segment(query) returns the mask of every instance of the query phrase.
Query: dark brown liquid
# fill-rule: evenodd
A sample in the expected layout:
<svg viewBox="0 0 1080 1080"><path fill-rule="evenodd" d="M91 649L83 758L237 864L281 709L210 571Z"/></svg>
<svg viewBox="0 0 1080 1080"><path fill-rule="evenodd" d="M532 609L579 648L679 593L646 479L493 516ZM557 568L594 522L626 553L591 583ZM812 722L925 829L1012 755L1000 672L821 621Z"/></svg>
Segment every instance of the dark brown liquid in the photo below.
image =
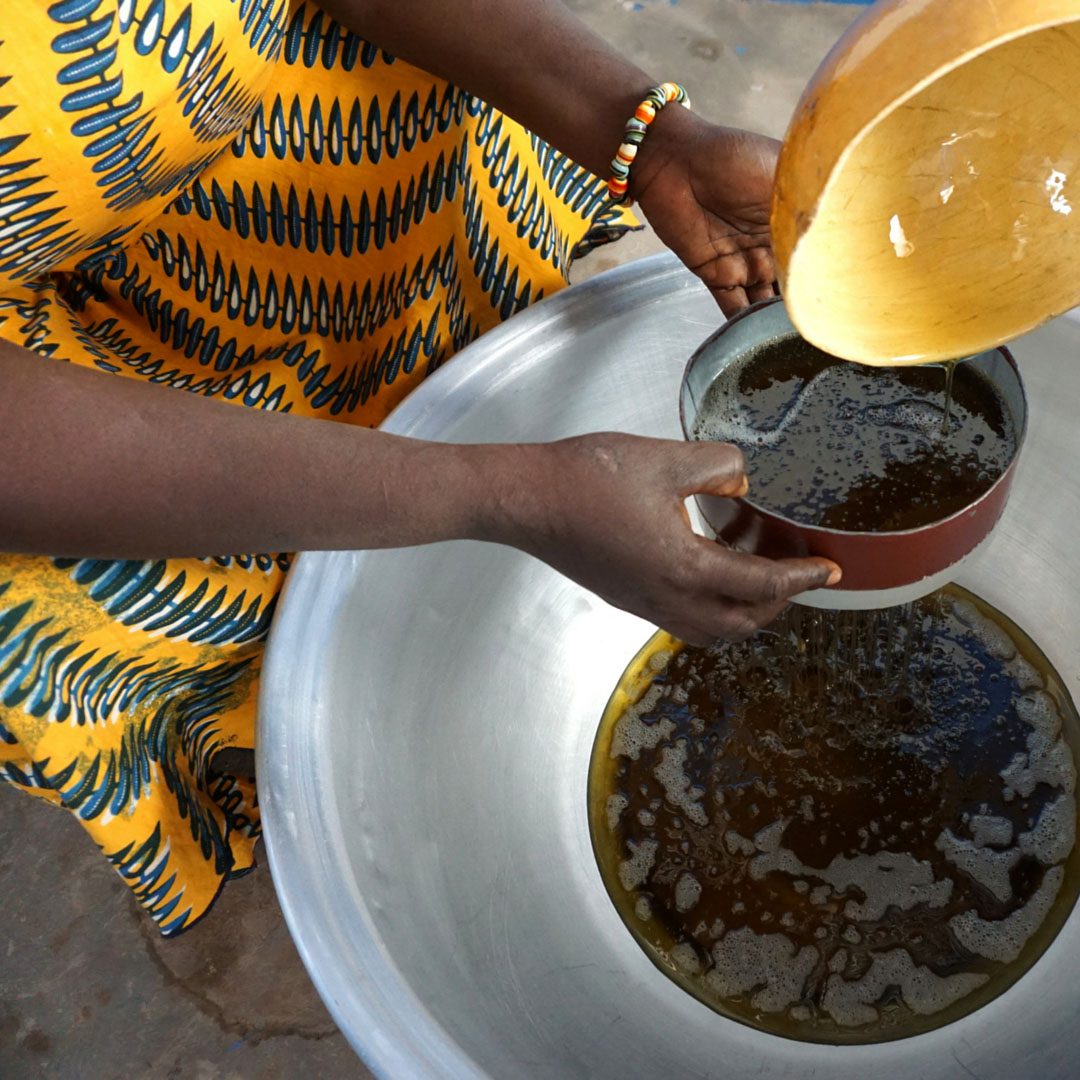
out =
<svg viewBox="0 0 1080 1080"><path fill-rule="evenodd" d="M605 715L595 744L590 776L590 823L602 877L625 923L660 968L712 1008L773 1033L816 1041L869 1042L915 1034L956 1019L1001 993L1035 961L1063 924L1080 885L1080 862L1073 843L1077 816L1074 757L1080 726L1072 701L1043 654L1009 620L962 590L951 587L915 605L878 612L816 612L793 606L778 624L747 642L697 650L659 634L639 658Z"/></svg>
<svg viewBox="0 0 1080 1080"><path fill-rule="evenodd" d="M709 388L699 411L693 437L736 443L744 453L752 502L802 523L850 531L891 531L918 527L945 518L971 504L999 478L1016 455L1017 439L1013 416L985 376L969 363L956 364L947 394L947 374L940 365L877 369L848 363L825 354L796 336L764 346L736 367L727 369Z"/></svg>

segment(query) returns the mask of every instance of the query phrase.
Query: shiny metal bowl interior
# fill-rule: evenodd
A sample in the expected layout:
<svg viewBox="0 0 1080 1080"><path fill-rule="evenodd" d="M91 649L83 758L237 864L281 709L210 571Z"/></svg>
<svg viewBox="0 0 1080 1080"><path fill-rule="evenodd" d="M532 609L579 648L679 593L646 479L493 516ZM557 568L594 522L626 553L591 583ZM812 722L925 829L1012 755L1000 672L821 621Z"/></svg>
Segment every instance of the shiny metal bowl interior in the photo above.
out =
<svg viewBox="0 0 1080 1080"><path fill-rule="evenodd" d="M585 788L591 746L607 697L651 627L608 606L535 560L492 545L453 543L412 550L301 555L291 576L269 647L259 714L258 778L272 871L289 925L314 981L347 1037L379 1077L572 1080L782 1077L786 1080L1008 1080L1076 1077L1075 1021L1080 1012L1080 915L1076 910L1042 959L1011 990L964 1020L916 1038L872 1046L828 1047L771 1037L716 1015L661 974L634 942L609 901L591 853ZM611 272L540 305L479 341L410 396L388 425L399 433L454 441L552 438L606 427L680 439L676 396L685 360L721 319L708 294L669 257L658 257ZM1072 402L1080 399L1080 324L1061 318L1018 343L1014 351L1027 381L1032 422L1009 507L986 547L958 578L1035 636L1075 697L1080 693L1080 570L1074 539L1080 520L1080 434Z"/></svg>

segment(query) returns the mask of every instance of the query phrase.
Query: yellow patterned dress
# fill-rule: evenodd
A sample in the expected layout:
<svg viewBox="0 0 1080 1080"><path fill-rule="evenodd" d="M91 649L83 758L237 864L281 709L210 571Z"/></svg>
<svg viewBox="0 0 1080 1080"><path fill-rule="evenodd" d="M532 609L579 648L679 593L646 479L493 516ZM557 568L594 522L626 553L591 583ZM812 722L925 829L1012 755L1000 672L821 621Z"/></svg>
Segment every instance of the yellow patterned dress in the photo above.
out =
<svg viewBox="0 0 1080 1080"><path fill-rule="evenodd" d="M239 405L374 426L424 377L477 335L563 284L572 255L628 227L597 179L473 96L390 57L300 0L20 0L2 16L0 52L0 336L42 354ZM143 562L0 555L0 777L75 814L166 935L178 933L206 913L225 881L250 869L259 823L256 794L248 780L211 771L210 756L221 747L252 747L260 658L289 556L259 554ZM273 469L274 461L236 461L237 470Z"/></svg>

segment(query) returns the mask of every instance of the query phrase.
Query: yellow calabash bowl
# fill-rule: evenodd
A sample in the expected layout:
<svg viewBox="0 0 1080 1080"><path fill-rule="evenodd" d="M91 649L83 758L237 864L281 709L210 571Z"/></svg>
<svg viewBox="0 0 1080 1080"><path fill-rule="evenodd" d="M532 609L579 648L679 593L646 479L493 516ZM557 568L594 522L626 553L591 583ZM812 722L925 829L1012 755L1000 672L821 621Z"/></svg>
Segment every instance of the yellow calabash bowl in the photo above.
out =
<svg viewBox="0 0 1080 1080"><path fill-rule="evenodd" d="M812 78L795 112L780 155L771 224L780 282L792 321L807 340L837 356L872 364L914 363L963 357L993 348L1080 303L1080 0L880 0L850 27Z"/></svg>

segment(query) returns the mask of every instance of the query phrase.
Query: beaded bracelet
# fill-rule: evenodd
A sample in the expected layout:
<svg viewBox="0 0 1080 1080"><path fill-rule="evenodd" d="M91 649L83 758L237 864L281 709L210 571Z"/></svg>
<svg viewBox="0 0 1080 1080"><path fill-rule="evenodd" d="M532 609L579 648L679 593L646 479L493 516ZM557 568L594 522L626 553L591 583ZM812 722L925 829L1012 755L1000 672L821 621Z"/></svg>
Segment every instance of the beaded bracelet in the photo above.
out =
<svg viewBox="0 0 1080 1080"><path fill-rule="evenodd" d="M688 109L692 106L685 88L670 82L666 82L649 91L648 95L637 107L633 115L627 122L623 141L611 163L612 177L608 183L608 190L612 200L617 203L629 203L628 191L629 171L649 126L660 109L672 102L677 102Z"/></svg>

